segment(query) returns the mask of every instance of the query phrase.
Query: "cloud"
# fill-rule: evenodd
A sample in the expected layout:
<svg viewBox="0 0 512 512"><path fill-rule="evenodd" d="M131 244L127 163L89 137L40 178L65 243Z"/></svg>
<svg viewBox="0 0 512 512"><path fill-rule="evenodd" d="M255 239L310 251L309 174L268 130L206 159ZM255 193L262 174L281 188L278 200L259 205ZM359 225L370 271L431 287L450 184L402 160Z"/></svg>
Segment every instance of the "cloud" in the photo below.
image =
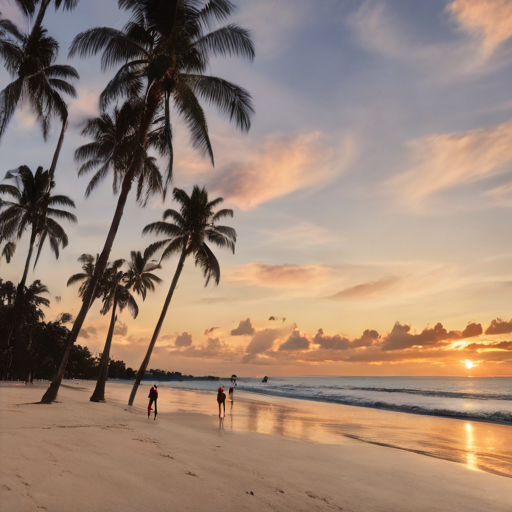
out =
<svg viewBox="0 0 512 512"><path fill-rule="evenodd" d="M215 330L219 328L220 327L213 327L208 329L207 328L204 332L204 335L206 335L210 334Z"/></svg>
<svg viewBox="0 0 512 512"><path fill-rule="evenodd" d="M74 124L78 126L84 122L85 120L99 115L99 96L101 91L96 91L90 88L79 87L77 91L77 98L71 100L69 108L69 117L74 120Z"/></svg>
<svg viewBox="0 0 512 512"><path fill-rule="evenodd" d="M355 348L366 347L370 346L379 340L380 336L376 330L366 329L361 337L353 340L350 345Z"/></svg>
<svg viewBox="0 0 512 512"><path fill-rule="evenodd" d="M480 350L505 350L512 351L512 341L501 341L503 342L483 343L472 343L463 348L465 350L475 351Z"/></svg>
<svg viewBox="0 0 512 512"><path fill-rule="evenodd" d="M264 203L302 189L307 189L327 183L353 163L356 151L352 136L329 146L320 131L293 136L270 136L261 146L252 146L240 160L225 164L221 174L210 180L209 187L223 196L226 200L235 204L242 210L250 210Z"/></svg>
<svg viewBox="0 0 512 512"><path fill-rule="evenodd" d="M400 281L400 278L394 277L390 277L357 285L343 290L329 297L331 299L338 300L347 299L362 298L380 296L381 292L385 291L393 287L396 283Z"/></svg>
<svg viewBox="0 0 512 512"><path fill-rule="evenodd" d="M506 0L455 0L445 8L444 13L458 24L459 38L450 33L440 37L438 32L431 31L430 39L421 36L421 25L415 30L415 20L404 18L404 13L383 2L364 1L359 9L353 12L347 19L347 25L361 43L370 50L410 66L423 73L427 74L431 80L462 77L466 75L491 71L499 62L495 59L491 59L497 48L510 37L512 31L511 26L510 2Z"/></svg>
<svg viewBox="0 0 512 512"><path fill-rule="evenodd" d="M280 345L278 350L283 351L290 351L305 350L309 348L310 344L309 340L305 337L301 335L299 330L294 329L288 338L284 343Z"/></svg>
<svg viewBox="0 0 512 512"><path fill-rule="evenodd" d="M508 206L508 207L512 206L512 181L489 190L484 193L484 196L488 197L492 202L493 205Z"/></svg>
<svg viewBox="0 0 512 512"><path fill-rule="evenodd" d="M271 349L275 340L281 336L281 330L277 329L266 329L256 332L256 333L246 348L246 352L249 354L259 354Z"/></svg>
<svg viewBox="0 0 512 512"><path fill-rule="evenodd" d="M323 329L319 329L317 333L313 339L313 343L320 346L322 349L335 350L344 350L348 349L350 342L346 337L342 337L338 334L331 336L324 335Z"/></svg>
<svg viewBox="0 0 512 512"><path fill-rule="evenodd" d="M235 329L231 331L231 336L253 335L255 332L255 330L251 324L251 322L249 318L245 319L247 320L242 320L239 322L239 326Z"/></svg>
<svg viewBox="0 0 512 512"><path fill-rule="evenodd" d="M168 352L173 355L194 358L221 358L226 361L231 361L239 359L243 349L237 348L232 348L218 337L216 338L209 338L206 345L194 346L189 346L185 348L177 349L169 349Z"/></svg>
<svg viewBox="0 0 512 512"><path fill-rule="evenodd" d="M95 337L97 334L97 329L93 326L89 326L91 327L82 328L79 333L78 337L86 339L90 339L91 335Z"/></svg>
<svg viewBox="0 0 512 512"><path fill-rule="evenodd" d="M512 3L508 0L455 0L445 8L453 17L462 29L481 42L481 50L484 56L489 56L500 46L512 36Z"/></svg>
<svg viewBox="0 0 512 512"><path fill-rule="evenodd" d="M375 329L365 329L361 337L351 340L341 334L327 335L320 328L314 337L300 332L294 324L291 332L284 329L279 333L271 330L259 331L246 349L240 362L255 365L278 365L318 363L358 363L375 365L388 364L438 364L442 366L453 365L457 366L467 356L467 352L478 352L479 358L483 361L499 363L512 361L512 341L478 341L467 346L459 340L482 335L482 325L471 321L463 331L447 331L440 322L432 328L428 327L417 333L411 332L411 325L403 325L397 322L390 333L381 337ZM279 345L274 342L282 336L286 340Z"/></svg>
<svg viewBox="0 0 512 512"><path fill-rule="evenodd" d="M452 339L458 339L461 334L454 331L448 332L444 328L441 323L437 323L433 328L426 328L419 334L410 334L411 325L403 325L398 322L396 322L391 332L386 337L382 346L383 351L401 350L415 346L433 345L441 341Z"/></svg>
<svg viewBox="0 0 512 512"><path fill-rule="evenodd" d="M489 326L485 331L485 334L503 334L512 332L512 318L509 322L501 320L500 317L492 320L491 324Z"/></svg>
<svg viewBox="0 0 512 512"><path fill-rule="evenodd" d="M186 331L181 334L177 336L175 341L174 343L176 347L187 347L191 346L193 342L191 334L190 334Z"/></svg>
<svg viewBox="0 0 512 512"><path fill-rule="evenodd" d="M259 263L252 263L240 267L231 277L232 280L243 281L253 285L275 288L303 288L307 286L317 285L328 280L333 271L333 268L323 265L297 265L289 264L275 265Z"/></svg>
<svg viewBox="0 0 512 512"><path fill-rule="evenodd" d="M389 184L396 194L401 197L403 202L413 207L421 206L424 200L435 193L478 180L506 171L505 164L512 162L512 120L503 124L487 128L483 128L461 133L440 134L425 136L410 143L411 151L411 164L408 170L390 180Z"/></svg>
<svg viewBox="0 0 512 512"><path fill-rule="evenodd" d="M466 328L462 331L461 336L461 338L466 338L478 336L482 334L483 330L481 324L477 323L469 323Z"/></svg>
<svg viewBox="0 0 512 512"><path fill-rule="evenodd" d="M128 326L125 324L119 321L120 322L116 322L113 334L115 335L126 336L128 332Z"/></svg>

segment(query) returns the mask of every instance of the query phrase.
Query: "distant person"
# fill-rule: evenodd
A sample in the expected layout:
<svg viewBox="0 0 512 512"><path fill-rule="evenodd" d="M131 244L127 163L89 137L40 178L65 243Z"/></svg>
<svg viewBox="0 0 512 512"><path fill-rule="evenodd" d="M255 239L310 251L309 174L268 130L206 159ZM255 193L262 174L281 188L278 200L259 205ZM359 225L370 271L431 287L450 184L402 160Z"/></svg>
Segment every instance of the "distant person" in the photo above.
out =
<svg viewBox="0 0 512 512"><path fill-rule="evenodd" d="M230 387L228 392L229 398L231 402L231 409L233 408L234 396L234 386Z"/></svg>
<svg viewBox="0 0 512 512"><path fill-rule="evenodd" d="M158 394L157 385L154 385L150 390L148 396L149 400L148 409L148 419L149 419L152 408L153 402L154 404L154 418L156 421L157 411L157 404Z"/></svg>
<svg viewBox="0 0 512 512"><path fill-rule="evenodd" d="M225 407L226 395L224 391L224 387L220 386L218 390L217 399L218 404L219 408L219 429L223 429L224 426L223 423L225 415Z"/></svg>

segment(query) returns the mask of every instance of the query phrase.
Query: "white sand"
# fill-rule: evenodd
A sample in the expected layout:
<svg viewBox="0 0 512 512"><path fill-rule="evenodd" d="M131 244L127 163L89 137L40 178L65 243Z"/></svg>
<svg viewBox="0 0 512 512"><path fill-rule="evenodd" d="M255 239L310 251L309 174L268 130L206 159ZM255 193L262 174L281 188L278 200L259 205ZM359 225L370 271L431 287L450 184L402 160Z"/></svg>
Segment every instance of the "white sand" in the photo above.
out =
<svg viewBox="0 0 512 512"><path fill-rule="evenodd" d="M319 511L417 511L512 512L512 479L469 469L463 465L384 447L349 441L341 446L297 441L279 436L248 432L219 432L217 416L190 412L160 413L156 421L148 420L144 410L117 403L98 404L89 402L90 389L62 387L58 397L61 403L50 405L27 404L40 399L46 386L0 386L0 512L35 511L64 512L99 511L118 512L141 511Z"/></svg>

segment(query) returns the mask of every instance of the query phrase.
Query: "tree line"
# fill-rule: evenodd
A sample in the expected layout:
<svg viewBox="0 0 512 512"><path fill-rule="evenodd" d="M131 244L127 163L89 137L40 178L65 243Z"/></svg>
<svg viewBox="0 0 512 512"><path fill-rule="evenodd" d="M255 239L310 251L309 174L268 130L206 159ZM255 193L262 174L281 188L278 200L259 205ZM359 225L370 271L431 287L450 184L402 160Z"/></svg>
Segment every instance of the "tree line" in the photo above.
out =
<svg viewBox="0 0 512 512"><path fill-rule="evenodd" d="M60 136L48 171L42 165L34 172L24 164L7 174L0 188L0 240L2 257L9 263L15 256L17 242L29 232L29 249L25 259L24 271L17 286L10 283L8 307L1 307L2 337L1 342L3 374L12 379L16 366L26 356L25 373L39 364L40 354L29 364L32 339L37 344L38 330L45 331L54 350L52 382L40 401L49 404L56 399L60 385L78 348L75 344L88 313L96 301L101 302L101 313L111 317L109 330L98 366L98 380L91 401L103 401L110 361L109 354L117 315L127 308L135 318L140 310L135 296L143 298L163 280L153 273L162 269L162 262L175 254L178 260L162 310L144 358L137 372L129 401L131 406L139 385L146 373L152 352L159 335L185 262L190 256L202 271L206 284L220 282L220 265L210 246L230 249L234 253L237 234L234 229L218 222L234 215L231 209L217 209L223 198L210 199L205 188L195 184L190 194L175 186L171 196L178 207L166 209L161 220L147 225L142 232L157 234L162 238L142 251L131 251L130 258L110 261L111 251L131 190L142 208L150 198L160 194L165 199L173 177L174 153L174 126L181 122L189 129L193 148L215 163L203 103L213 105L242 131L249 131L254 110L249 92L242 87L208 73L211 56L237 56L250 60L254 59L254 47L249 31L233 23L217 27L229 18L236 7L228 0L118 0L119 9L132 16L121 30L110 27L93 28L77 35L70 45L68 57L101 57L102 69L116 71L99 97L100 115L86 122L81 134L90 140L75 151L79 177L93 173L85 191L86 198L110 176L117 199L115 211L103 247L96 256L85 254L79 258L83 271L70 277L67 285L80 284L81 308L67 330L63 320L45 323L41 316L44 286L39 280L27 286L28 270L35 267L46 240L57 259L69 241L61 222L75 223L79 220L68 210L76 206L71 198L54 192L57 166L68 123L67 98L78 95L72 81L80 79L73 66L58 64L59 46L42 25L49 5L72 11L80 0L14 0L25 16L34 22L28 34L10 20L0 17L0 58L13 79L0 93L0 142L16 110L25 102L31 106L46 141L54 117L61 122ZM31 300L36 310L29 314L26 306ZM31 314L38 318L37 323L25 319Z"/></svg>

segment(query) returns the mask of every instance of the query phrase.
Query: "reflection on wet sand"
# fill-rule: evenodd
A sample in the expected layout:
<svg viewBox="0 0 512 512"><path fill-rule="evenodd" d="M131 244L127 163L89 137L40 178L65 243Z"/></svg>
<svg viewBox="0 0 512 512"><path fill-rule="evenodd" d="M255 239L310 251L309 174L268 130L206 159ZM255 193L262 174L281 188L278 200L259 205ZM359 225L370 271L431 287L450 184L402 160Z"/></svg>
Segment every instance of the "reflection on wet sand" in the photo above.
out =
<svg viewBox="0 0 512 512"><path fill-rule="evenodd" d="M225 426L226 431L249 431L290 437L298 440L332 444L345 444L355 440L397 448L464 464L470 468L512 477L512 427L505 425L386 411L368 408L255 395L239 392L237 399L237 406L228 412L229 419ZM216 394L202 391L184 391L177 394L173 392L167 393L162 389L158 411L174 412L178 411L217 415Z"/></svg>

